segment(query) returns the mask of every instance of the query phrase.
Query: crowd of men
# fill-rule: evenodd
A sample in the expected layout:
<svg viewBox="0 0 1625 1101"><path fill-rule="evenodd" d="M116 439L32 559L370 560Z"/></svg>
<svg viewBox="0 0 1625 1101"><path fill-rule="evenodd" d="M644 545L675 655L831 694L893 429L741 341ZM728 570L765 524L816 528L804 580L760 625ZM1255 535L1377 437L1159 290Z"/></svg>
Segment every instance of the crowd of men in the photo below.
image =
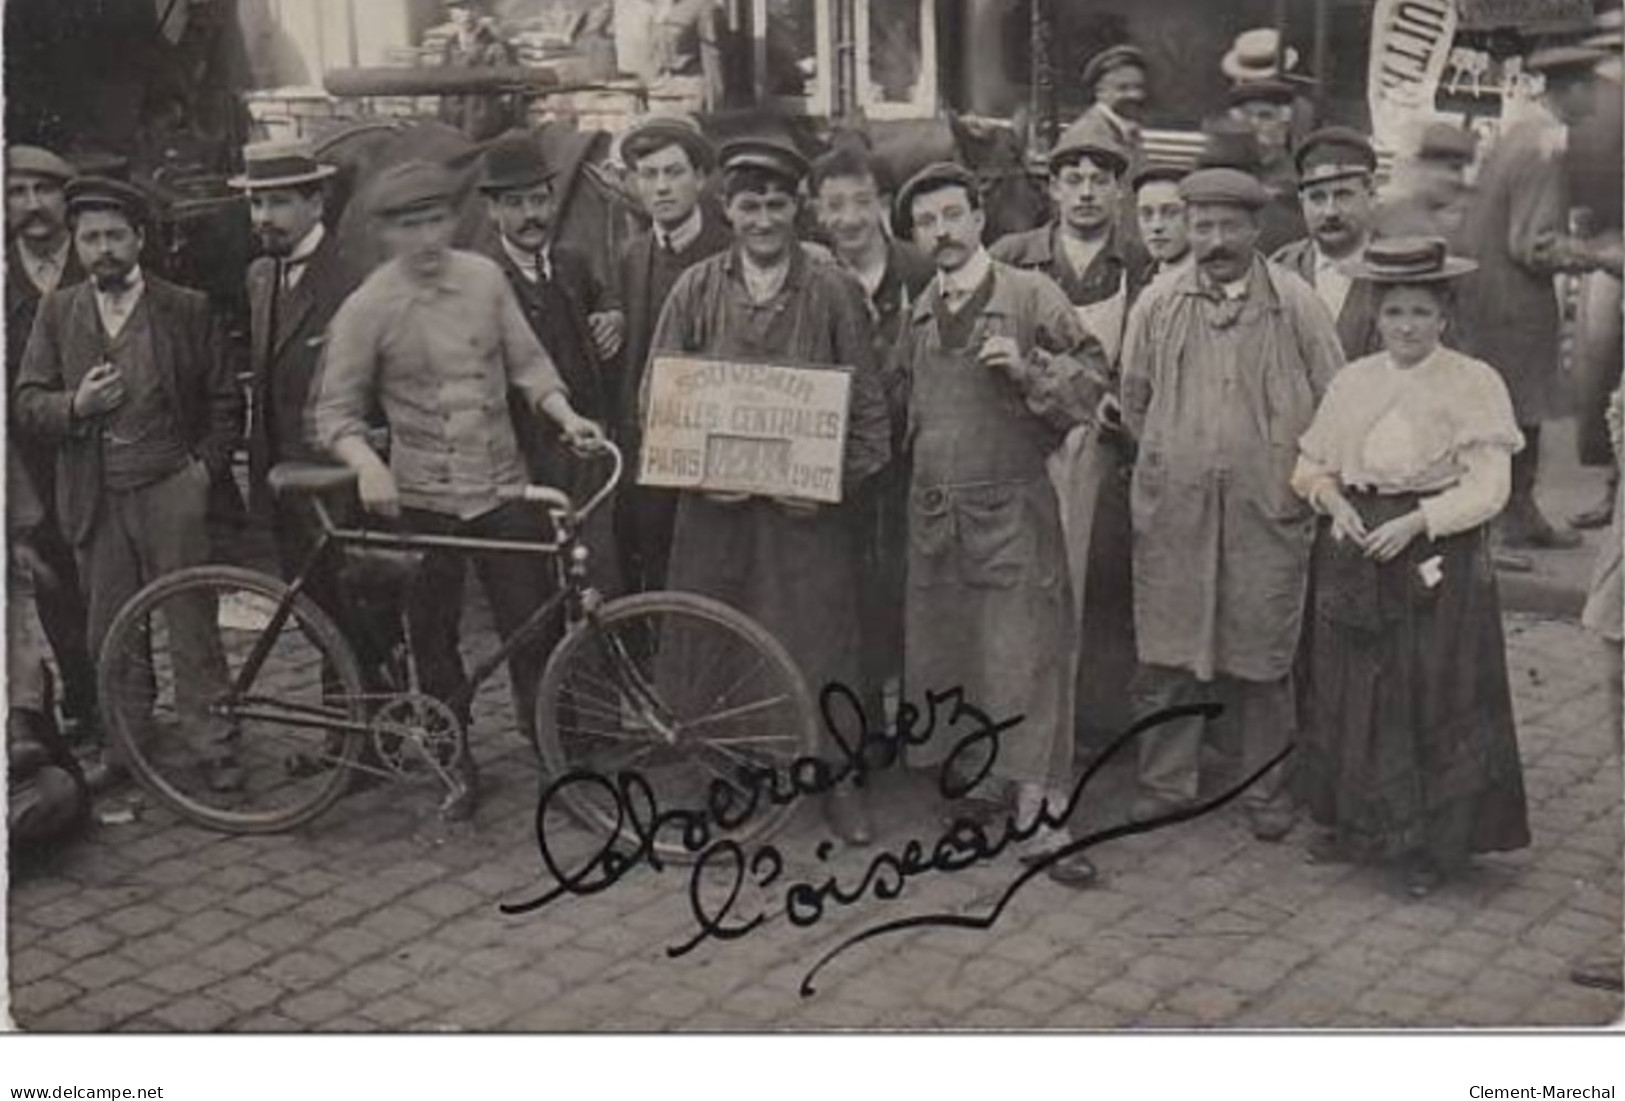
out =
<svg viewBox="0 0 1625 1101"><path fill-rule="evenodd" d="M691 119L652 116L623 137L619 152L649 219L602 286L586 258L554 244L555 168L523 133L489 144L477 180L495 230L484 253L452 248L458 179L444 166L415 161L384 171L362 195L390 259L359 272L328 229L328 167L297 141L247 147L240 187L263 255L249 269L252 394L245 404L206 298L141 268L153 211L139 187L81 173L47 149L7 150L7 353L13 472L33 484L37 508L9 520L61 678L60 714L76 738L98 742L91 656L121 603L152 578L210 557L207 499L246 442L250 498L271 516L283 570L300 566L316 532L302 505L266 494L267 471L286 460L342 461L358 474L358 507L414 530L529 539L544 520L500 491L530 480L580 490L579 453L610 437L638 461L648 362L665 352L850 371L842 503L624 485L591 540L621 591L673 587L738 605L779 637L814 687L833 679L858 686L876 716L890 691L958 685L991 714L1023 714L977 798L1030 816L1071 786L1079 714L1114 691L1129 714L1221 697L1236 716L1241 771L1264 773L1243 799L1255 835L1276 842L1294 825L1285 769L1263 770L1294 737L1314 515L1289 486L1297 444L1333 374L1378 347L1371 289L1342 270L1378 236L1437 235L1480 264L1449 339L1502 372L1524 437L1500 538L1503 567L1528 568L1527 553L1577 542L1535 505L1539 425L1556 412L1560 319L1554 275L1620 269L1617 211L1606 235L1572 234L1560 135L1619 92L1617 17L1587 43L1540 50L1527 64L1545 78L1547 112L1502 133L1469 187L1473 135L1445 122L1429 127L1408 157L1403 186L1378 193L1378 155L1364 132L1307 125L1308 104L1273 31L1243 34L1223 64L1235 87L1194 171L1149 162L1141 130L1153 73L1132 44L1105 50L1085 70L1095 101L1047 153L1049 223L987 243L976 176L959 164L933 163L899 186L861 144L844 142L814 161L772 133L714 145ZM464 561L430 558L434 578L409 610L424 690L451 699L463 681L458 635ZM1193 715L1141 739L1136 817L1188 806L1198 795L1205 721ZM536 560L492 554L473 559L500 633L510 634L548 594L549 576ZM871 839L866 791L843 785L826 804L830 826L852 845ZM549 640L516 652L510 668L522 730ZM50 702L12 698L12 742L40 741ZM346 627L357 627L335 576L317 575L309 591ZM217 663L184 623L171 629L201 683ZM1048 864L1057 882L1085 887L1096 869L1079 853ZM223 744L209 780L229 792L243 777ZM78 781L118 783L121 762L101 755ZM1030 858L1066 843L1066 827L1050 826L1027 843ZM465 786L451 813L472 813L479 788L467 754ZM822 243L801 240L809 211Z"/></svg>

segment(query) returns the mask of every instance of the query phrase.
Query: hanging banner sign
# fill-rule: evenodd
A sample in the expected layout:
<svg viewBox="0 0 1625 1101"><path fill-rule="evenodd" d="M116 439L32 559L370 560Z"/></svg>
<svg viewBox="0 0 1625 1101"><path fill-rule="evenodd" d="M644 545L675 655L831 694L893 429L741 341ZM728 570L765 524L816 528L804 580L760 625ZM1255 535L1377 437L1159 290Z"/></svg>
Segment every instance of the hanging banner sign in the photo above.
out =
<svg viewBox="0 0 1625 1101"><path fill-rule="evenodd" d="M764 365L676 355L657 355L651 363L639 485L788 497L827 503L840 502L851 375L841 369Z"/></svg>
<svg viewBox="0 0 1625 1101"><path fill-rule="evenodd" d="M1373 12L1368 91L1374 138L1379 146L1394 149L1405 148L1408 129L1435 111L1435 100L1450 54L1457 27L1456 0L1378 0Z"/></svg>

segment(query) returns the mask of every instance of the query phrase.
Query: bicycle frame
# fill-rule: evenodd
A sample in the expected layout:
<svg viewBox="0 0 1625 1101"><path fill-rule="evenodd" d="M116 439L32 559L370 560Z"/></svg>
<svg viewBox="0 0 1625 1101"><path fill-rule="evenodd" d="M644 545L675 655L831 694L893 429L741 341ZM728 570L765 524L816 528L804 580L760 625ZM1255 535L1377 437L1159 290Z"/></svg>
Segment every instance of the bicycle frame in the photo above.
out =
<svg viewBox="0 0 1625 1101"><path fill-rule="evenodd" d="M495 651L475 668L462 692L447 703L455 712L465 713L479 687L517 651L536 639L569 604L577 614L586 614L587 557L577 535L588 517L607 499L619 481L624 463L622 453L611 443L604 446L613 461L612 474L579 512L564 494L548 487L527 486L499 493L499 498L546 503L557 535L552 541L542 542L428 534L338 525L318 492L308 498L321 528L320 534L240 669L228 697L231 701L243 701L292 612L293 605L323 561L346 547L366 547L398 550L447 550L464 554L492 552L537 555L566 560L559 589L543 603ZM337 717L323 707L283 703L274 719L285 724L368 734L370 724ZM266 719L274 717L238 707L241 716ZM299 715L309 711L308 721Z"/></svg>

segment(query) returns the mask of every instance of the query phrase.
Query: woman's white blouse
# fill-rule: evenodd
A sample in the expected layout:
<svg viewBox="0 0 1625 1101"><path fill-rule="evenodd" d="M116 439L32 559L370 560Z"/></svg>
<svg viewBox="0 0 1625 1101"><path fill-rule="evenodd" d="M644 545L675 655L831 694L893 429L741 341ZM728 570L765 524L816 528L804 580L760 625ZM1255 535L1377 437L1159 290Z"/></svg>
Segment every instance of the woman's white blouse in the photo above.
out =
<svg viewBox="0 0 1625 1101"><path fill-rule="evenodd" d="M1442 346L1411 368L1398 367L1385 352L1348 363L1334 378L1308 431L1301 438L1299 459L1291 481L1295 491L1318 506L1318 495L1330 484L1388 494L1412 492L1430 495L1420 504L1430 537L1437 538L1474 528L1493 518L1505 505L1510 489L1510 456L1524 446L1504 382L1490 366Z"/></svg>

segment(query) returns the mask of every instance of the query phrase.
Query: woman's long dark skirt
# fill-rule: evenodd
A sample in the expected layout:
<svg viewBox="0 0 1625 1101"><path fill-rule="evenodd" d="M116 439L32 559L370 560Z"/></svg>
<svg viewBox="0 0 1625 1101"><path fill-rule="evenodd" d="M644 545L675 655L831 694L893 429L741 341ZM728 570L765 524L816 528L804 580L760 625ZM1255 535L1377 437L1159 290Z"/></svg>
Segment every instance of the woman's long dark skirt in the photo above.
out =
<svg viewBox="0 0 1625 1101"><path fill-rule="evenodd" d="M1300 793L1316 822L1334 830L1346 851L1365 860L1423 856L1442 869L1458 867L1473 853L1516 849L1530 844L1522 770L1517 746L1495 575L1485 527L1433 541L1422 535L1390 563L1380 564L1323 530L1315 551L1315 621L1313 637L1313 701L1295 769ZM1417 496L1349 495L1370 531L1417 506ZM1436 556L1442 577L1429 588L1419 568Z"/></svg>

